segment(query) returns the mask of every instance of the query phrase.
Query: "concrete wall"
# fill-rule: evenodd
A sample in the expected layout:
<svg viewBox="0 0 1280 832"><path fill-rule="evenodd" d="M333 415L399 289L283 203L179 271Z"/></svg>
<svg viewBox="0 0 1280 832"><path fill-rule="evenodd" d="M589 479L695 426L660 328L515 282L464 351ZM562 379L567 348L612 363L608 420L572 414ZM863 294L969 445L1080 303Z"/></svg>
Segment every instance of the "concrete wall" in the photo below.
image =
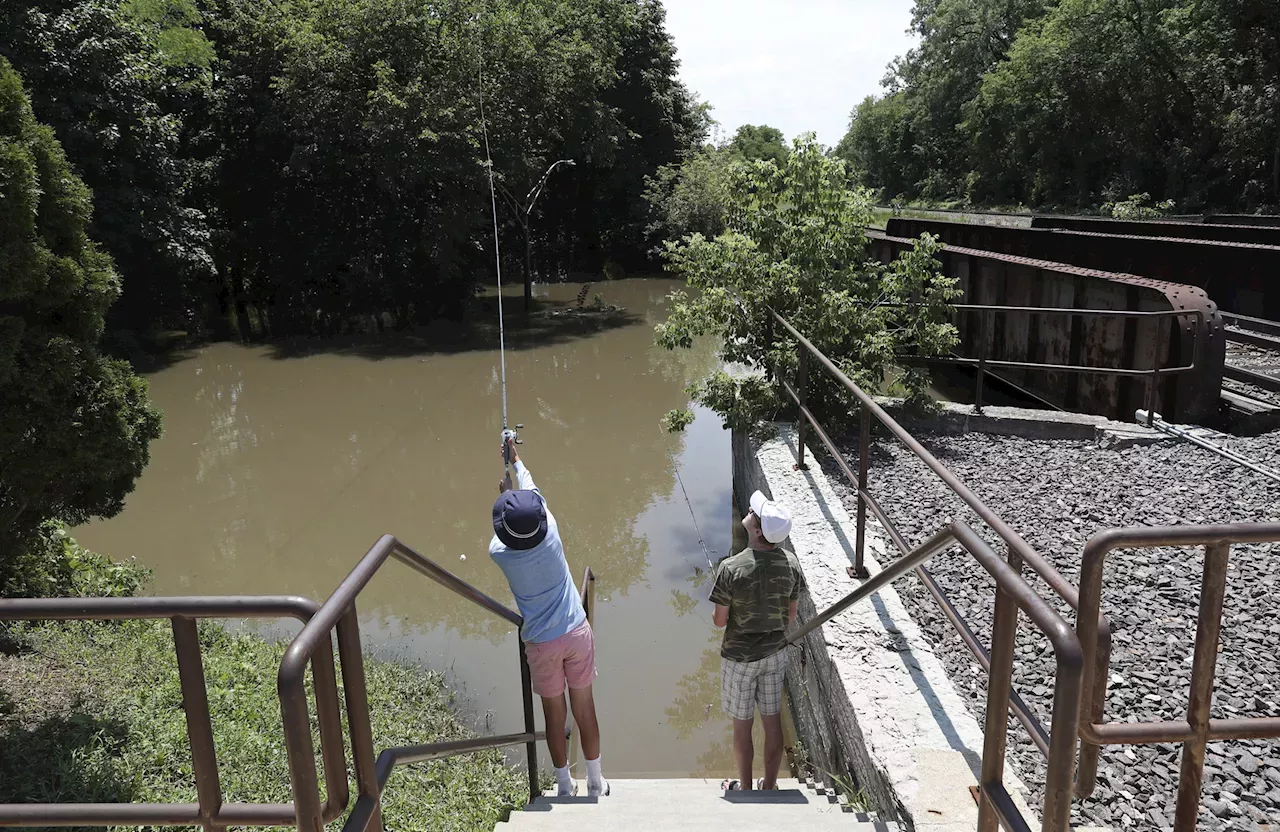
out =
<svg viewBox="0 0 1280 832"><path fill-rule="evenodd" d="M895 590L889 587L813 632L792 651L787 687L801 741L811 761L822 770L843 776L850 771L883 816L927 832L968 832L975 828L977 811L968 787L978 782L983 735L922 632L911 619ZM736 432L733 438L734 486L739 500L745 501L756 488L790 506L794 520L789 545L799 558L809 587L799 604L800 621L807 620L857 587L845 570L852 563L855 529L839 498L818 466L802 472L794 469L796 438L794 426L777 424L777 437L756 442ZM868 533L866 565L874 575L889 555L881 537L872 525ZM1040 825L1021 797L1024 790L1011 769L1004 780L1033 829Z"/></svg>
<svg viewBox="0 0 1280 832"><path fill-rule="evenodd" d="M1202 326L1191 317L1166 321L1163 338L1157 320L1148 320L1023 313L990 313L985 334L978 311L957 314L962 356L976 359L985 336L988 359L1146 370L1160 357L1163 368L1190 365L1199 338L1198 372L1161 378L1156 410L1174 420L1191 422L1208 419L1217 413L1226 343L1220 315L1202 290L1125 275L1115 275L1055 262L1030 259L1017 244L1020 234L1050 234L1059 233L924 221L893 221L889 224L903 234L953 230L942 237L947 246L940 256L945 273L958 278L964 304L1158 311L1197 308L1206 316ZM1054 371L1002 369L994 372L1062 408L1130 422L1136 409L1147 405L1147 379ZM906 237L872 234L872 252L885 263L914 243Z"/></svg>

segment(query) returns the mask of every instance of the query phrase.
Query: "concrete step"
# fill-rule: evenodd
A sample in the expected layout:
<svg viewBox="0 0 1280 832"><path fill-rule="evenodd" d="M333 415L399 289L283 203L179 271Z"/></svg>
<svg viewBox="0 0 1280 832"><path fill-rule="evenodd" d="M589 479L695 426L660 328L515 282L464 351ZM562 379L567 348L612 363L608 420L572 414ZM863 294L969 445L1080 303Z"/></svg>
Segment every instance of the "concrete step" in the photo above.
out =
<svg viewBox="0 0 1280 832"><path fill-rule="evenodd" d="M646 780L610 780L611 792L608 797L590 798L583 796L573 798L541 797L519 812L513 812L508 822L495 827L497 832L603 832L607 830L638 830L668 832L705 827L730 829L736 832L776 832L790 828L816 832L898 832L898 826L875 821L867 816L844 811L839 804L808 789L795 780L779 780L779 790L767 792L722 792L719 780L690 779ZM586 783L579 781L580 795L586 795Z"/></svg>

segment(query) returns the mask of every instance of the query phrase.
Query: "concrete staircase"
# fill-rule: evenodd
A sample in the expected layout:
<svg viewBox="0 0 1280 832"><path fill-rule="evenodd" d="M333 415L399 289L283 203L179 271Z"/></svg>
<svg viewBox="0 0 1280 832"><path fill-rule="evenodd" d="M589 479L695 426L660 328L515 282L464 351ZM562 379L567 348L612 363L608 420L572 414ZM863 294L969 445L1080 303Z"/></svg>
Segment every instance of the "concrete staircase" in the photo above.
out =
<svg viewBox="0 0 1280 832"><path fill-rule="evenodd" d="M721 792L719 780L689 779L611 780L611 795L597 799L583 796L572 798L542 797L496 826L495 832L605 832L639 830L646 832L674 832L678 830L721 830L739 832L898 832L899 826L874 820L866 815L847 811L830 795L820 795L795 780L779 780L779 790L767 792ZM586 794L585 781L579 783L581 796Z"/></svg>

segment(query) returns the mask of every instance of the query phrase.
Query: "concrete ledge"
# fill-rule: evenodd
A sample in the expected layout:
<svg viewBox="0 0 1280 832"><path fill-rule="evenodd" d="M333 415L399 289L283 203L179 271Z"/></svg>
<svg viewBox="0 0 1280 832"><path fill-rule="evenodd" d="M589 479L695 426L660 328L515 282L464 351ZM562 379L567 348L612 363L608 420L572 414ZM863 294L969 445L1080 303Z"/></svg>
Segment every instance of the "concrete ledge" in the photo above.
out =
<svg viewBox="0 0 1280 832"><path fill-rule="evenodd" d="M952 832L975 829L978 810L968 788L977 784L984 736L922 632L911 619L895 590L889 587L811 634L793 650L787 684L800 735L810 759L817 767L834 774L852 773L883 815L920 831ZM855 527L819 466L795 471L796 432L791 425L778 425L777 437L758 443L736 433L733 442L735 488L743 501L757 488L788 505L795 517L790 542L803 567L809 587L800 604L800 619L808 619L857 587L846 571L854 556ZM868 523L866 565L874 575L889 556L884 541ZM1005 783L1033 828L1039 825L1037 816L1026 808L1023 784L1008 770Z"/></svg>
<svg viewBox="0 0 1280 832"><path fill-rule="evenodd" d="M984 407L981 414L975 413L972 405L949 402L939 402L940 410L935 416L923 417L907 412L901 398L878 397L877 402L909 429L939 433L960 433L975 432L1043 440L1073 440L1096 441L1100 446L1118 448L1172 441L1168 436L1139 424L1114 421L1103 416L1059 411L990 406Z"/></svg>

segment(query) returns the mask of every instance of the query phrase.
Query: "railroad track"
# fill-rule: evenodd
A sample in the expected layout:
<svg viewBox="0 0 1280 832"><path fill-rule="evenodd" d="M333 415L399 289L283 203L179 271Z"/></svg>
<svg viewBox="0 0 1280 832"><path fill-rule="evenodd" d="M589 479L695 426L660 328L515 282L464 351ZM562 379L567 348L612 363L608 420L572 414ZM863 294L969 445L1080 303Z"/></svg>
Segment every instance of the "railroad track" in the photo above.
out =
<svg viewBox="0 0 1280 832"><path fill-rule="evenodd" d="M1226 325L1227 353L1222 391L1222 399L1230 411L1250 419L1275 420L1280 413L1280 322L1227 313L1221 313Z"/></svg>

